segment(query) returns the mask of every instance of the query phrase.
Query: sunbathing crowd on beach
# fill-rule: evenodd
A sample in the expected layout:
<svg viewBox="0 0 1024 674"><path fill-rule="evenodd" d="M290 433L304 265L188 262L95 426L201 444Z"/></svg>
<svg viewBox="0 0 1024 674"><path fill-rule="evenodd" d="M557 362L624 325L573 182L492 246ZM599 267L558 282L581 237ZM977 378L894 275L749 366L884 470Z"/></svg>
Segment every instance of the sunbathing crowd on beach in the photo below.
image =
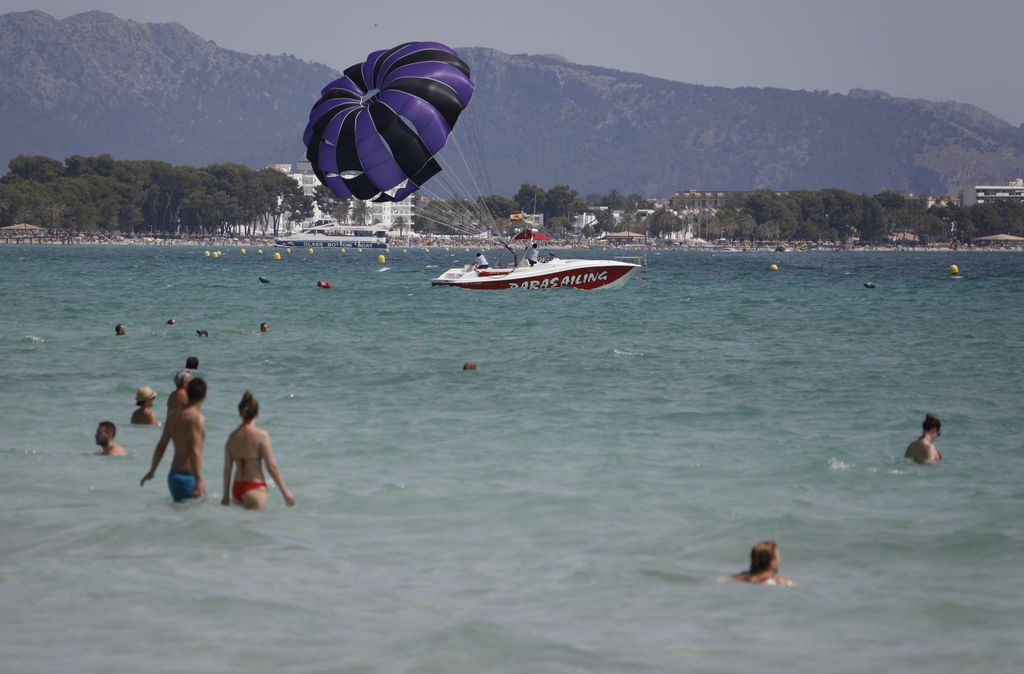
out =
<svg viewBox="0 0 1024 674"><path fill-rule="evenodd" d="M168 489L175 504L204 497L207 492L202 476L203 454L206 439L205 418L200 410L208 392L206 382L192 373L199 368L198 358L191 356L186 359L185 368L174 374L175 389L167 399L165 420L160 438L154 449L150 467L140 482L140 486L153 479L169 444L174 447L167 481ZM263 468L269 472L288 506L295 506L296 498L286 486L272 451L269 433L255 425L260 406L250 391L246 390L237 406L241 423L228 437L225 446L221 505L229 506L232 502L249 510L262 510L267 506L268 490ZM781 557L776 541L764 540L752 547L750 569L730 576L732 580L754 584L793 586L795 581L778 575ZM933 443L941 434L941 421L929 412L922 424L922 434L905 449L904 458L919 464L935 464L943 458ZM143 385L136 390L136 410L131 414L130 424L161 425L153 409L157 394L149 385ZM116 425L110 421L101 421L95 432L96 456L127 456L128 452L115 441ZM115 335L125 336L124 323L115 326ZM475 370L477 364L466 362L463 370ZM260 332L267 332L267 323L261 323Z"/></svg>

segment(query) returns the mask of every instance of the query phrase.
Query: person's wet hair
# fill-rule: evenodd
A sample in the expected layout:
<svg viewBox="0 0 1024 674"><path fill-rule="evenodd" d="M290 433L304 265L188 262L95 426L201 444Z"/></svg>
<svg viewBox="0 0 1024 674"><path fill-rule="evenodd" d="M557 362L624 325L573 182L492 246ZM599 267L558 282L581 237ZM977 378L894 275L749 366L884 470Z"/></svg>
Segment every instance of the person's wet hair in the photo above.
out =
<svg viewBox="0 0 1024 674"><path fill-rule="evenodd" d="M936 416L929 412L927 414L922 426L924 432L935 430L941 432L941 421Z"/></svg>
<svg viewBox="0 0 1024 674"><path fill-rule="evenodd" d="M207 391L207 386L205 381L202 378L196 377L190 380L187 386L187 396L189 401L192 402L201 401L205 399Z"/></svg>
<svg viewBox="0 0 1024 674"><path fill-rule="evenodd" d="M98 429L102 429L108 437L108 440L113 440L116 435L116 427L114 423L110 421L103 421L98 424Z"/></svg>
<svg viewBox="0 0 1024 674"><path fill-rule="evenodd" d="M777 544L773 541L768 540L757 543L751 550L751 562L749 574L759 574L771 571L774 564L777 558Z"/></svg>
<svg viewBox="0 0 1024 674"><path fill-rule="evenodd" d="M249 421L255 418L259 412L259 406L258 402L253 396L250 391L245 391L238 405L239 414L244 421Z"/></svg>
<svg viewBox="0 0 1024 674"><path fill-rule="evenodd" d="M199 361L198 357L194 356L190 356L186 358L185 368L193 370L198 369L199 365Z"/></svg>

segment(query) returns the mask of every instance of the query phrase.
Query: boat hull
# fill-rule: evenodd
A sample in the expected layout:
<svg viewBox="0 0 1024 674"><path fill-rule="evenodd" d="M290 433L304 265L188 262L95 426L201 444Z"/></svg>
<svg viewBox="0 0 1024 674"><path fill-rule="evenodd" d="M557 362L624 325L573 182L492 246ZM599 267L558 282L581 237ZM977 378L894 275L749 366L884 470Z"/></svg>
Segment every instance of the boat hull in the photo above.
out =
<svg viewBox="0 0 1024 674"><path fill-rule="evenodd" d="M460 268L451 269L432 281L432 285L457 287L476 290L503 290L508 289L531 290L544 290L556 288L573 288L583 290L590 290L613 287L623 284L631 272L640 266L632 263L608 260L556 260L551 262L541 263L533 267L520 267L513 269L493 269L479 270Z"/></svg>

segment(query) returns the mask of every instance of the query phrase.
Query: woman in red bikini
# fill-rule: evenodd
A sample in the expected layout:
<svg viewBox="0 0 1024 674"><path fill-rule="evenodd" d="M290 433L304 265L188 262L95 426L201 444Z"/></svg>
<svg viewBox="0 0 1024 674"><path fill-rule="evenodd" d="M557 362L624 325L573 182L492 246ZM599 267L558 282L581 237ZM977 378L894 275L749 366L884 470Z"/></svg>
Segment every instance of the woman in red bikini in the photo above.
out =
<svg viewBox="0 0 1024 674"><path fill-rule="evenodd" d="M259 405L250 392L246 391L237 407L243 422L229 437L225 446L222 505L230 505L230 496L234 497L235 503L243 506L247 509L260 510L266 507L268 494L262 467L264 463L283 496L288 506L295 506L295 498L285 485L273 455L269 436L266 431L255 426L254 421L259 412ZM233 484L229 486L231 479L231 469L233 464L237 465Z"/></svg>

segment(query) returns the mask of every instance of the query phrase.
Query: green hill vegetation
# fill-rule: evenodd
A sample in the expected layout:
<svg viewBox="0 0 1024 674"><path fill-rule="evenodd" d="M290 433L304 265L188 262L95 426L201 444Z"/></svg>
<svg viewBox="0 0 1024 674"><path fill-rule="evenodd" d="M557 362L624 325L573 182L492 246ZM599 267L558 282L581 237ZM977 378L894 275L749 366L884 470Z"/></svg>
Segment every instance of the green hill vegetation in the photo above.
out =
<svg viewBox="0 0 1024 674"><path fill-rule="evenodd" d="M1024 205L1006 202L929 208L923 198L908 198L893 192L865 195L834 189L780 193L764 190L731 194L725 208L703 214L681 215L656 205L639 193L625 195L615 190L583 196L566 184L546 189L523 183L512 198L494 194L467 205L455 199L423 201L411 224L421 234L454 234L480 227L480 222L452 222L453 214L478 214L490 220L485 227L505 227L509 212L520 210L544 213L546 232L561 236L593 236L605 231L637 231L656 238L686 229L706 238L725 238L738 241L780 240L823 241L887 241L895 234L914 234L924 241L969 240L976 236L1003 233L1024 235ZM273 169L256 170L237 164L225 163L196 168L148 160L116 160L108 155L89 157L74 155L61 162L42 156L19 156L10 161L10 171L0 178L0 226L26 222L53 230L207 236L240 233L249 236L276 234L285 219L300 220L312 217L314 204L339 218L365 222L368 213L363 202L351 204L336 199L322 188L311 197L303 194L294 179ZM576 214L592 212L596 220L579 233L568 227Z"/></svg>

